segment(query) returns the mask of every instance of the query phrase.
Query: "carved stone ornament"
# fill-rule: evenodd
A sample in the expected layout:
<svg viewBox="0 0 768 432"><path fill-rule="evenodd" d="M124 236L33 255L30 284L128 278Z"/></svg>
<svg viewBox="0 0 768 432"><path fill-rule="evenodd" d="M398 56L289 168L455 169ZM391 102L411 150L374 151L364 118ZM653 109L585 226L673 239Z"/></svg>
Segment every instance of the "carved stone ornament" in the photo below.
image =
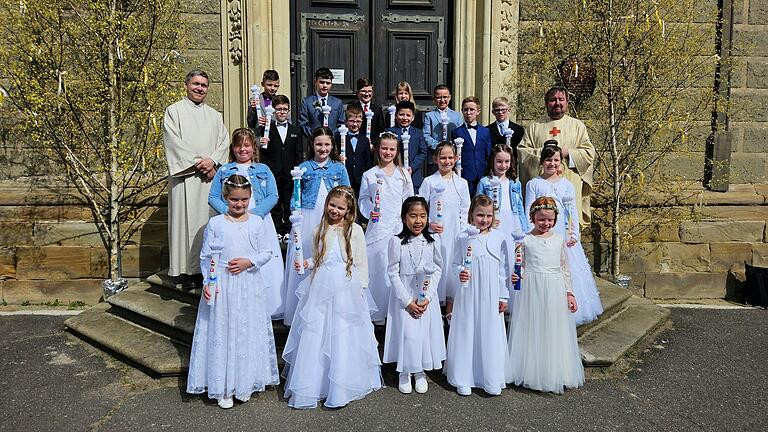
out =
<svg viewBox="0 0 768 432"><path fill-rule="evenodd" d="M241 0L228 0L229 5L228 10L229 27L228 36L230 58L233 64L237 65L241 62L243 57L242 40L242 15Z"/></svg>
<svg viewBox="0 0 768 432"><path fill-rule="evenodd" d="M584 101L592 95L595 89L596 83L596 75L594 65L591 60L574 54L563 60L558 67L558 69L563 86L568 90L575 102L579 103Z"/></svg>

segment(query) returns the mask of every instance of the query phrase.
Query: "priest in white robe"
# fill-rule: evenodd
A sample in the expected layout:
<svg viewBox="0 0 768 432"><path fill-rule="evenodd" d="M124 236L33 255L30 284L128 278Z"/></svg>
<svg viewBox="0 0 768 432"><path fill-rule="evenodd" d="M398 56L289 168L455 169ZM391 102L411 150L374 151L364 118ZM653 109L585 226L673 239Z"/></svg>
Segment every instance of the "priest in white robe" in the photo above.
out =
<svg viewBox="0 0 768 432"><path fill-rule="evenodd" d="M544 98L547 110L547 114L532 122L525 130L524 138L518 146L519 168L520 176L524 186L528 180L539 175L539 162L541 150L546 140L555 140L562 150L563 160L563 176L572 183L576 192L576 202L579 213L579 221L582 228L589 226L591 218L590 196L593 184L594 161L596 154L584 123L568 115L568 92L563 86L554 86L548 90Z"/></svg>
<svg viewBox="0 0 768 432"><path fill-rule="evenodd" d="M208 196L212 180L218 166L227 162L229 142L227 131L220 113L204 103L208 90L208 75L202 70L192 70L185 78L186 97L166 108L163 124L163 137L169 173L168 186L168 220L170 265L168 272L170 277L183 276L182 284L186 287L193 287L200 270L199 258L204 228L213 213L208 204Z"/></svg>

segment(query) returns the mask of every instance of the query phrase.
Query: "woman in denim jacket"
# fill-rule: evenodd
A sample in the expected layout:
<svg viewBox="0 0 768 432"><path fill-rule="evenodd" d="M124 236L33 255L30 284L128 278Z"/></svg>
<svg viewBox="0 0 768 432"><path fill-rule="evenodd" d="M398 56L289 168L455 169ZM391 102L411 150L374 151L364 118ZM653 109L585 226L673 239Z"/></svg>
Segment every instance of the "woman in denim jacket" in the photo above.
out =
<svg viewBox="0 0 768 432"><path fill-rule="evenodd" d="M231 175L238 174L250 180L252 193L249 208L249 212L260 217L264 220L264 237L273 257L265 264L263 273L268 286L255 288L263 291L268 314L274 319L282 318L283 306L282 288L284 275L282 257L278 236L270 212L276 204L278 198L275 178L267 166L259 162L259 155L258 150L255 146L256 138L252 131L246 128L240 128L233 132L230 147L230 162L220 167L217 171L212 183L208 199L208 204L220 214L225 214L228 208L226 200L222 194L224 184Z"/></svg>
<svg viewBox="0 0 768 432"><path fill-rule="evenodd" d="M493 198L493 188L491 180L494 176L499 178L499 216L496 227L518 243L532 228L528 219L525 214L521 183L517 178L516 163L513 150L505 144L499 144L493 148L486 176L481 179L478 185L476 195L482 194Z"/></svg>
<svg viewBox="0 0 768 432"><path fill-rule="evenodd" d="M300 169L304 171L301 181L302 248L305 254L310 253L313 249L313 231L320 224L324 211L323 205L328 192L335 186L351 186L347 171L344 163L340 162L337 146L334 142L332 131L326 127L315 128L311 138L312 141L308 151L308 159L299 165ZM285 278L283 286L284 308L284 325L291 325L298 301L295 291L299 284L310 272L300 275L294 269L293 256L295 248L289 246L285 266ZM296 212L295 197L291 201L291 210Z"/></svg>

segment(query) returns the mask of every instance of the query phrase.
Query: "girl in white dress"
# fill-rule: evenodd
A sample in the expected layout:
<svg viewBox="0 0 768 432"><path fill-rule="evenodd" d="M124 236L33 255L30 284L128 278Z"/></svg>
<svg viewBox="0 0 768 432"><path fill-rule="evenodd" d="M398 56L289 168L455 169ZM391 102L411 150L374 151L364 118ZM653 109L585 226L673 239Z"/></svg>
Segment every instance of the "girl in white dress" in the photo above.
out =
<svg viewBox="0 0 768 432"><path fill-rule="evenodd" d="M380 135L379 141L374 149L377 165L364 173L362 177L359 199L361 214L369 220L365 233L371 278L369 287L373 305L371 305L371 320L378 324L383 324L387 315L390 293L392 289L389 277L387 276L389 240L403 229L400 214L401 206L405 199L413 195L413 185L409 174L402 168L399 157L397 136L390 132L385 132Z"/></svg>
<svg viewBox="0 0 768 432"><path fill-rule="evenodd" d="M356 213L354 194L350 187L340 186L331 189L325 202L325 213L313 236L315 246L312 258L296 264L311 270L310 276L302 281L296 293L300 299L283 353L286 364L283 374L286 378L285 397L289 399L289 406L300 409L315 408L319 400L325 399L324 407L338 408L381 388L380 361L375 337L364 292L368 284L368 274L364 236L361 227L354 222Z"/></svg>
<svg viewBox="0 0 768 432"><path fill-rule="evenodd" d="M251 184L251 198L249 204L248 211L262 218L264 222L264 239L273 256L265 266L263 274L266 282L264 293L267 309L272 319L281 319L283 315L283 295L282 290L284 279L284 264L278 237L271 214L271 210L277 202L277 188L275 178L267 165L259 162L259 150L255 144L256 138L253 132L247 128L239 128L234 131L230 143L230 162L220 167L214 177L208 199L209 203L218 213L223 214L227 212L227 203L222 193L224 181L233 174L238 174L248 179Z"/></svg>
<svg viewBox="0 0 768 432"><path fill-rule="evenodd" d="M447 347L447 357L444 370L449 383L457 388L457 393L463 396L470 396L472 387L482 388L490 395L499 395L505 386L506 335L503 314L506 310L509 293L509 283L511 279L510 252L507 240L500 231L492 229L494 214L492 200L483 194L473 198L469 212L469 218L472 226L468 228L456 248L452 261L453 276L451 282L454 286L455 297L447 300L452 303L452 309Z"/></svg>
<svg viewBox="0 0 768 432"><path fill-rule="evenodd" d="M296 196L291 201L292 211L301 213L302 219L302 249L306 255L313 250L312 230L318 226L324 213L323 204L330 189L338 185L350 186L350 181L344 164L340 162L337 147L333 142L333 133L328 127L319 127L313 132L312 141L308 154L308 160L298 166L304 171L301 180L301 209L293 208ZM298 302L296 291L297 287L307 276L306 271L302 276L296 272L294 262L295 247L289 242L285 266L285 274L283 287L284 309L284 325L291 325ZM292 230L291 239L297 234Z"/></svg>
<svg viewBox="0 0 768 432"><path fill-rule="evenodd" d="M264 237L264 223L261 217L248 212L252 188L248 179L239 175L232 175L224 181L223 195L227 201L228 213L212 217L206 228L200 257L203 276L203 295L199 303L192 345L186 392L197 394L206 392L209 398L218 400L219 407L227 409L233 407L233 397L245 403L254 392L264 391L266 385L279 385L279 379L272 325L266 307L264 271L262 267L273 257L271 251L262 246L267 244Z"/></svg>
<svg viewBox="0 0 768 432"><path fill-rule="evenodd" d="M497 177L500 183L498 186L499 218L496 222L495 228L500 230L506 234L508 238L513 239L517 242L521 241L525 234L529 232L531 227L524 209L522 189L521 184L517 177L513 149L505 144L499 144L494 147L492 151L487 175L481 179L478 185L477 194L483 194L493 198L493 179Z"/></svg>
<svg viewBox="0 0 768 432"><path fill-rule="evenodd" d="M458 240L458 234L463 231L467 223L467 214L470 203L469 189L467 181L454 172L457 156L457 150L453 143L444 140L438 144L434 152L438 171L424 179L418 191L418 195L425 198L430 204L430 231L438 235L440 240L441 254L446 261L450 261L456 244ZM447 291L448 281L452 276L451 272L444 272L437 287L437 291L441 304L445 303L446 295L450 296Z"/></svg>
<svg viewBox="0 0 768 432"><path fill-rule="evenodd" d="M541 197L532 202L530 214L535 228L523 239L524 257L524 270L521 289L517 295L509 331L508 358L506 369L506 381L539 391L563 393L564 387L575 388L584 384L584 374L572 314L578 310L576 299L570 287L565 240L562 235L552 229L558 219L558 209L552 197ZM518 280L515 274L512 279Z"/></svg>
<svg viewBox="0 0 768 432"><path fill-rule="evenodd" d="M387 363L397 362L396 369L399 373L399 391L405 394L412 393L411 374L415 376L415 389L417 393L425 393L428 387L425 370L441 369L446 356L443 326L435 288L441 276L443 263L439 243L426 229L428 222L428 206L425 198L414 196L406 199L402 206L401 217L404 227L398 235L390 239L388 272L393 288L389 303L383 361Z"/></svg>
<svg viewBox="0 0 768 432"><path fill-rule="evenodd" d="M526 212L530 214L531 205L538 197L547 196L553 198L561 212L554 229L566 239L566 252L568 259L572 290L579 302L579 311L574 315L575 325L579 325L593 321L603 312L602 306L594 277L580 241L579 222L579 214L575 201L576 194L572 184L562 176L561 166L562 154L554 139L546 142L541 154L540 163L542 170L542 175L529 181L526 186Z"/></svg>

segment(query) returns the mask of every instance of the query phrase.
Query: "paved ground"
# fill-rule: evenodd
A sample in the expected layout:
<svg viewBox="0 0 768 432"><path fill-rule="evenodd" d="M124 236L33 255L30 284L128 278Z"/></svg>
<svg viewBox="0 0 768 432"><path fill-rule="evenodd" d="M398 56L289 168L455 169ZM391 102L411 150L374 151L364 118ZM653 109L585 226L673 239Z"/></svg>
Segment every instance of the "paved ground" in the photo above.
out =
<svg viewBox="0 0 768 432"><path fill-rule="evenodd" d="M439 375L433 375L428 394L403 396L390 386L340 410L295 411L288 408L279 390L271 390L248 402L225 412L206 399L184 395L184 378L154 380L114 360L62 331L64 317L36 316L0 316L0 386L4 390L0 402L0 431L123 431L178 430L182 431L273 430L366 430L558 430L727 431L766 430L768 426L768 394L766 376L768 361L768 312L756 310L673 309L673 328L663 332L633 363L633 371L614 377L589 379L584 387L561 396L545 395L517 388L507 389L498 398L476 394L466 398L458 396ZM386 376L389 385L393 384L394 373L388 368Z"/></svg>

